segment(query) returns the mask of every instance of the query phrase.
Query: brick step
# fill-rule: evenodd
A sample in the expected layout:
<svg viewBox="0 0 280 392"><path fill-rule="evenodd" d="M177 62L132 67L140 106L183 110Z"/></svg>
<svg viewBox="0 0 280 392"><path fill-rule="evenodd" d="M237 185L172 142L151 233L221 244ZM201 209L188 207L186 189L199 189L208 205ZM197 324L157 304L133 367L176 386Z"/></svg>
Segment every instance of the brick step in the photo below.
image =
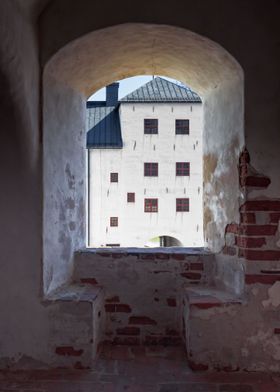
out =
<svg viewBox="0 0 280 392"><path fill-rule="evenodd" d="M258 283L268 285L273 285L275 282L280 281L280 270L272 270L268 271L264 272L266 273L256 274L246 274L245 277L245 283L249 285Z"/></svg>
<svg viewBox="0 0 280 392"><path fill-rule="evenodd" d="M51 323L51 329L53 358L53 362L58 366L79 368L90 368L96 355L98 347L103 338L104 325L105 321L104 302L104 293L102 288L88 284L70 284L58 288L47 295L44 301L49 310Z"/></svg>
<svg viewBox="0 0 280 392"><path fill-rule="evenodd" d="M213 307L217 307L243 303L242 299L238 298L232 294L227 292L223 290L220 290L216 288L212 288L202 286L194 288L186 288L184 297L186 302L186 306L202 309L208 309Z"/></svg>
<svg viewBox="0 0 280 392"><path fill-rule="evenodd" d="M261 188L266 188L270 185L271 181L268 177L261 175L250 175L246 176L243 183L246 187Z"/></svg>

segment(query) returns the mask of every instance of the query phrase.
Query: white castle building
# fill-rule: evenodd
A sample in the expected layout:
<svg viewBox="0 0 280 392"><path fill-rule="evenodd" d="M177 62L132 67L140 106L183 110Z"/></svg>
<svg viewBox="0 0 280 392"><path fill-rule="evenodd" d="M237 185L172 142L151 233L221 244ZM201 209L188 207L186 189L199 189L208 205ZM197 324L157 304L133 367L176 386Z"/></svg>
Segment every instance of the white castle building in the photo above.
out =
<svg viewBox="0 0 280 392"><path fill-rule="evenodd" d="M203 111L201 99L191 89L178 85L160 77L157 77L118 101L118 83L114 83L106 87L106 102L88 101L87 117L88 125L87 139L89 178L89 247L119 246L124 247L169 246L200 247L204 245L203 237L202 176L202 143Z"/></svg>

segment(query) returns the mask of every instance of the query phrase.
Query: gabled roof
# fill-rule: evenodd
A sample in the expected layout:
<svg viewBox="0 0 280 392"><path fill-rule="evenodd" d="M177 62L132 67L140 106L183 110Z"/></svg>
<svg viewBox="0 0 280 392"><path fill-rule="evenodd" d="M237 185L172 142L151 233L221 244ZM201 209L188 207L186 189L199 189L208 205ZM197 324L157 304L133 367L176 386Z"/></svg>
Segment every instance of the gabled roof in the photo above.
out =
<svg viewBox="0 0 280 392"><path fill-rule="evenodd" d="M182 102L197 103L201 103L200 97L193 91L189 88L182 86L176 84L160 77L156 77L147 83L126 96L120 100L120 103L131 102Z"/></svg>
<svg viewBox="0 0 280 392"><path fill-rule="evenodd" d="M123 144L121 135L119 114L118 107L109 107L98 103L95 105L91 102L89 102L87 113L88 124L87 141L87 148L122 148Z"/></svg>

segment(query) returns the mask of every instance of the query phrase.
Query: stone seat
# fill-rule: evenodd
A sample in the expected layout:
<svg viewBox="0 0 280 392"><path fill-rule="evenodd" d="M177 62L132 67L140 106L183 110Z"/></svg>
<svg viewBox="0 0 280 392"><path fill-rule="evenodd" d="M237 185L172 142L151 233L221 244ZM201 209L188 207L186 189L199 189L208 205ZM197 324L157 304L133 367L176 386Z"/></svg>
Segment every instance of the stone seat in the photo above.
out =
<svg viewBox="0 0 280 392"><path fill-rule="evenodd" d="M240 351L238 345L235 346L235 340L242 331L238 315L240 311L246 303L245 299L236 296L224 290L213 287L198 286L184 289L183 294L183 331L187 352L187 356L190 367L194 370L206 370L210 369L223 370L236 370L240 363Z"/></svg>
<svg viewBox="0 0 280 392"><path fill-rule="evenodd" d="M80 368L90 368L96 356L102 337L104 330L105 311L104 310L104 292L102 287L89 284L70 284L61 287L52 292L44 298L44 303L50 307L51 321L51 332L52 352L54 363L58 364L58 366Z"/></svg>

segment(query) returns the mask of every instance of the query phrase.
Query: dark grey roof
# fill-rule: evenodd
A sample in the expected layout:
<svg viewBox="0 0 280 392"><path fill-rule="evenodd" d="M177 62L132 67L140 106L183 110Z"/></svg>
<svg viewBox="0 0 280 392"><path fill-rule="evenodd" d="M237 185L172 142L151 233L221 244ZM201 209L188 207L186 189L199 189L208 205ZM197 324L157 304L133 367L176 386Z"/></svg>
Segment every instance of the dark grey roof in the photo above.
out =
<svg viewBox="0 0 280 392"><path fill-rule="evenodd" d="M189 88L182 86L176 84L160 77L156 77L147 83L126 96L120 100L121 103L130 102L182 102L197 103L201 103L200 97L193 91Z"/></svg>
<svg viewBox="0 0 280 392"><path fill-rule="evenodd" d="M119 114L118 107L110 107L98 103L95 106L93 102L88 102L87 117L88 124L87 141L87 148L122 148L123 144L121 134Z"/></svg>

